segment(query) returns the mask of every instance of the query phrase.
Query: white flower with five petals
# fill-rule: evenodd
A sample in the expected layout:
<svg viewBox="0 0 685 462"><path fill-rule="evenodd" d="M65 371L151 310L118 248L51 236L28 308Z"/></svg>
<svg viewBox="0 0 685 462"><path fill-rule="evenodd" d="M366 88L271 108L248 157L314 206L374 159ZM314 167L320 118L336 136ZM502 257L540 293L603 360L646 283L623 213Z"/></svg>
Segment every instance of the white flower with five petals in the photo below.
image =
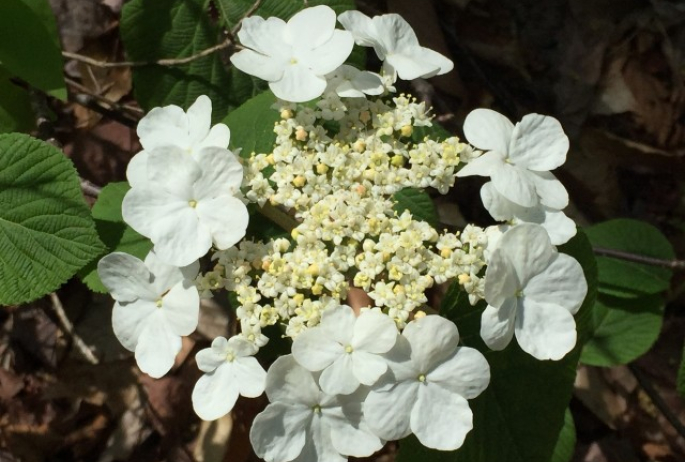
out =
<svg viewBox="0 0 685 462"><path fill-rule="evenodd" d="M192 393L192 401L195 412L204 420L215 420L227 414L234 406L239 395L244 397L255 398L264 392L266 377L266 373L254 356L258 349L256 345L239 336L229 338L219 337L212 342L211 348L204 349L197 353L196 358L198 367L205 373L197 382Z"/></svg>
<svg viewBox="0 0 685 462"><path fill-rule="evenodd" d="M207 96L200 95L185 113L181 107L173 105L154 108L139 121L137 131L143 150L134 156L129 163L126 172L128 182L133 187L143 186L148 182L147 165L148 153L153 149L171 146L179 147L192 155L197 154L203 147L212 147L227 148L230 140L230 129L224 124L211 125L212 102Z"/></svg>
<svg viewBox="0 0 685 462"><path fill-rule="evenodd" d="M388 316L379 311L364 310L358 318L349 306L343 305L324 311L320 324L301 333L293 342L292 353L298 363L307 369L314 372L322 371L319 381L322 390L329 394L350 394L357 390L360 384L372 386L387 369L387 363L381 356L393 347L398 336L398 332L394 321Z"/></svg>
<svg viewBox="0 0 685 462"><path fill-rule="evenodd" d="M362 406L366 391L360 389L355 393L346 396L325 394L317 385L317 375L307 370L296 362L291 354L277 359L267 371L266 392L271 404L255 418L250 433L250 440L256 454L267 462L286 462L290 461L305 462L345 462L348 456L363 457L371 455L382 447L383 442L368 429L363 417Z"/></svg>
<svg viewBox="0 0 685 462"><path fill-rule="evenodd" d="M231 247L244 237L249 218L246 206L235 196L239 191L243 175L243 168L235 155L226 149L211 147L202 148L194 158L187 155L179 146L152 149L147 162L148 181L139 187L133 187L124 198L122 206L122 217L132 228L152 241L158 258L166 262L179 266L187 265L205 255L212 245L221 250Z"/></svg>
<svg viewBox="0 0 685 462"><path fill-rule="evenodd" d="M439 53L419 45L416 35L411 27L404 18L397 14L387 14L371 18L358 11L350 10L339 15L338 20L348 31L352 32L357 45L373 47L378 57L382 61L386 75L392 75L394 80L398 74L402 80L413 80L417 78L427 78L447 73L453 69L453 62Z"/></svg>
<svg viewBox="0 0 685 462"><path fill-rule="evenodd" d="M464 123L464 133L468 141L477 148L486 151L483 155L473 159L457 173L458 177L474 175L490 177L496 190L511 201L524 207L532 207L540 203L552 209L561 210L568 204L568 195L564 187L549 171L561 166L565 161L569 146L569 142L560 124L555 118L538 114L528 114L514 126L506 117L492 110L486 109L476 109L469 114Z"/></svg>
<svg viewBox="0 0 685 462"><path fill-rule="evenodd" d="M256 16L249 17L243 20L238 36L242 45L245 49L231 56L230 61L240 70L268 82L271 90L278 98L292 102L306 102L322 95L327 85L325 76L339 67L349 57L355 41L349 32L335 29L336 17L335 12L328 6L322 5L304 9L292 17L287 23L276 17L266 19Z"/></svg>
<svg viewBox="0 0 685 462"><path fill-rule="evenodd" d="M140 369L154 378L159 378L170 370L181 347L181 337L191 334L197 328L199 312L199 294L194 282L199 270L198 261L181 268L165 264L158 259L154 252L150 252L144 262L133 256L122 252L114 252L102 258L98 264L98 273L103 283L115 300L112 316L113 329L117 338L127 350L135 351L135 358Z"/></svg>
<svg viewBox="0 0 685 462"><path fill-rule="evenodd" d="M490 368L484 356L473 348L459 346L459 336L457 328L451 321L436 315L431 315L409 322L394 347L387 355L391 372L383 376L369 394L364 405L364 414L368 424L374 433L387 440L397 440L414 433L424 446L442 450L453 450L461 447L467 434L473 427L473 415L467 400L477 397L488 386L490 379Z"/></svg>
<svg viewBox="0 0 685 462"><path fill-rule="evenodd" d="M558 252L552 245L546 231L537 224L521 224L510 229L500 238L497 246L490 256L485 277L485 298L488 304L481 317L481 337L492 350L503 350L515 335L521 349L541 360L559 360L575 347L577 336L574 314L580 309L588 289L582 268L574 258Z"/></svg>
<svg viewBox="0 0 685 462"><path fill-rule="evenodd" d="M344 64L326 76L328 82L326 92L334 92L341 97L365 97L365 95L379 95L383 93L385 89L381 76L372 72L362 71L352 66Z"/></svg>

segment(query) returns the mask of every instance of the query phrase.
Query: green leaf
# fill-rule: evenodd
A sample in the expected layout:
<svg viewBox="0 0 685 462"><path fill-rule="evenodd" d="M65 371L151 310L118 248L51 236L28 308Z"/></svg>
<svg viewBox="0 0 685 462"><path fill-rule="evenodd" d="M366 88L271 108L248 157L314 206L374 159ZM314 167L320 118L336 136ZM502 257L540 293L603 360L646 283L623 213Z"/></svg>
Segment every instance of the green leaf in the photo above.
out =
<svg viewBox="0 0 685 462"><path fill-rule="evenodd" d="M583 349L581 361L586 364L597 366L610 366L626 364L641 356L649 350L658 337L661 329L664 303L661 295L655 294L628 299L610 296L605 294L600 294L594 307L592 320L594 333Z"/></svg>
<svg viewBox="0 0 685 462"><path fill-rule="evenodd" d="M399 191L392 196L396 202L395 209L399 214L408 209L414 217L420 220L428 223L435 228L439 226L439 221L436 208L429 194L425 191L413 188L406 188Z"/></svg>
<svg viewBox="0 0 685 462"><path fill-rule="evenodd" d="M156 0L151 2L144 0L132 0L123 6L121 22L121 34L128 57L132 61L152 62L162 59L175 59L189 57L218 44L223 40L221 28L213 22L210 16L209 0ZM147 111L154 107L172 104L187 108L201 95L209 96L213 104L212 118L214 122L224 119L230 107L236 107L265 87L264 83L235 69L227 71L222 61L220 52L215 52L185 64L164 66L154 64L133 68L136 99Z"/></svg>
<svg viewBox="0 0 685 462"><path fill-rule="evenodd" d="M258 153L272 153L276 137L274 130L274 125L280 118L279 112L270 107L276 102L275 96L270 91L266 91L261 94L249 100L237 109L231 111L223 121L231 129L231 147L236 148L242 148L241 157L249 157L252 152Z"/></svg>
<svg viewBox="0 0 685 462"><path fill-rule="evenodd" d="M100 238L107 248L92 262L80 271L79 275L92 291L103 293L108 293L107 289L102 283L97 272L97 261L106 254L117 251L130 254L143 260L152 248L152 244L150 240L136 232L124 222L121 211L121 204L126 193L130 188L127 182L110 183L103 188L92 210L92 214L95 220L96 228Z"/></svg>
<svg viewBox="0 0 685 462"><path fill-rule="evenodd" d="M569 462L572 460L576 443L576 433L575 424L570 409L567 408L564 417L564 424L559 434L555 448L550 462Z"/></svg>
<svg viewBox="0 0 685 462"><path fill-rule="evenodd" d="M488 350L479 336L480 319L485 303L481 302L475 307L470 306L467 295L457 288L455 283L446 295L440 309L441 314L453 320L458 326L463 344L476 348L484 353L491 367L491 381L489 386L479 397L469 402L474 414L474 428L468 435L462 448L453 452L444 452L429 450L412 438L401 441L398 462L432 461L439 462L549 462L553 455L557 441L564 424L565 413L570 400L581 344L559 361L539 361L521 350L515 340L503 351L496 352ZM589 287L588 295L576 317L580 339L585 336L585 319L594 302L596 285L596 270L590 245L583 233L579 232L563 249L577 259L583 267Z"/></svg>
<svg viewBox="0 0 685 462"><path fill-rule="evenodd" d="M585 230L593 246L617 250L634 254L662 259L674 259L674 252L672 246L659 230L651 225L640 221L629 219L616 219L590 227ZM599 271L600 292L618 297L633 297L659 293L669 289L672 271L666 268L623 260L599 255L597 259Z"/></svg>
<svg viewBox="0 0 685 462"><path fill-rule="evenodd" d="M81 194L78 176L73 166L57 148L23 134L0 134L0 237L0 305L17 304L31 301L55 290L103 250L103 245L98 239L89 210Z"/></svg>
<svg viewBox="0 0 685 462"><path fill-rule="evenodd" d="M433 120L432 126L421 126L413 128L412 137L412 141L416 143L423 142L426 137L427 137L435 141L442 141L446 139L454 136L441 125Z"/></svg>
<svg viewBox="0 0 685 462"><path fill-rule="evenodd" d="M2 0L2 14L0 14L0 62L9 73L26 81L33 86L56 97L66 101L67 94L62 70L63 64L55 19L50 8L48 0Z"/></svg>
<svg viewBox="0 0 685 462"><path fill-rule="evenodd" d="M35 127L35 121L28 92L24 89L12 83L10 80L11 75L4 69L0 65L0 133L23 131L27 132L31 130Z"/></svg>

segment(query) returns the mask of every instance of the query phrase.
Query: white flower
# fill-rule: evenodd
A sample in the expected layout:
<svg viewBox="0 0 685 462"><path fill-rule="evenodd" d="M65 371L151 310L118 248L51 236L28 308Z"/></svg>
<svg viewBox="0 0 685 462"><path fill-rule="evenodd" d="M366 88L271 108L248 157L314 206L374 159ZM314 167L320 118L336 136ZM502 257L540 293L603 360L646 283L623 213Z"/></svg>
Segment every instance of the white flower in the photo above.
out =
<svg viewBox="0 0 685 462"><path fill-rule="evenodd" d="M342 66L326 76L328 81L326 92L330 91L334 92L341 97L365 97L365 95L379 95L383 93L385 89L382 79L378 74L366 71L362 71L352 66L342 64Z"/></svg>
<svg viewBox="0 0 685 462"><path fill-rule="evenodd" d="M397 76L405 80L412 80L418 78L427 78L437 75L442 75L452 70L453 62L439 53L419 45L418 39L410 25L399 14L387 14L371 18L358 11L351 10L343 13L338 17L339 22L354 35L355 42L360 46L373 47L380 60L384 62L384 69L387 75Z"/></svg>
<svg viewBox="0 0 685 462"><path fill-rule="evenodd" d="M132 187L144 186L148 182L147 169L147 162L148 154L152 149L169 146L176 146L193 155L205 147L214 147L227 148L230 140L230 129L225 125L220 123L211 127L211 117L212 107L211 100L206 96L202 95L189 107L187 112L175 105L154 108L139 121L137 132L144 150L135 155L128 164L126 175L129 183Z"/></svg>
<svg viewBox="0 0 685 462"><path fill-rule="evenodd" d="M527 115L515 126L503 115L488 109L476 109L467 116L464 125L464 133L468 141L478 148L488 152L472 160L456 174L460 177L473 175L490 176L495 189L502 195L521 206L532 207L539 203L557 210L563 209L568 203L568 195L564 187L549 171L558 167L564 163L569 146L569 142L559 122L553 117L531 114Z"/></svg>
<svg viewBox="0 0 685 462"><path fill-rule="evenodd" d="M539 224L547 231L553 245L560 245L566 243L575 235L577 231L575 222L566 216L562 211L553 209L541 204L531 207L523 207L507 199L496 190L492 182L487 182L481 189L481 198L485 207L493 218L500 221L505 221L514 226L524 222Z"/></svg>
<svg viewBox="0 0 685 462"><path fill-rule="evenodd" d="M427 316L408 323L395 347L387 355L392 373L384 376L369 394L364 404L364 414L370 428L383 439L395 440L405 437L413 432L424 446L442 450L454 450L461 446L467 433L472 429L472 414L467 399L476 398L487 386L490 379L489 365L482 354L473 348L458 346L459 338L458 331L453 322L439 316Z"/></svg>
<svg viewBox="0 0 685 462"><path fill-rule="evenodd" d="M319 379L319 383L323 391L329 394L349 394L357 390L360 384L372 386L387 369L387 362L379 355L389 351L395 343L398 333L394 321L386 315L377 311L365 311L357 318L350 306L342 305L328 310L323 313L320 325L302 332L293 342L292 353L299 364L311 371L323 371Z"/></svg>
<svg viewBox="0 0 685 462"><path fill-rule="evenodd" d="M322 5L304 9L295 15L286 23L275 16L267 19L255 16L244 19L238 36L242 45L247 48L231 56L230 60L240 70L269 82L269 87L277 97L289 102L305 102L320 96L326 88L325 76L340 66L351 53L354 43L352 35L348 32L335 29L336 17L335 12L328 6Z"/></svg>
<svg viewBox="0 0 685 462"><path fill-rule="evenodd" d="M257 397L264 392L266 377L266 373L253 355L258 351L256 345L239 336L234 336L227 340L223 337L216 338L212 343L211 348L204 349L197 353L196 358L198 367L205 373L197 382L192 393L192 401L195 412L204 420L216 420L231 411L239 395L251 398Z"/></svg>
<svg viewBox="0 0 685 462"><path fill-rule="evenodd" d="M521 224L510 229L501 237L497 246L490 256L485 277L485 298L488 303L481 320L481 336L490 349L501 350L507 346L515 334L521 348L536 358L559 360L576 345L576 324L573 316L579 309L587 293L587 284L580 264L572 257L557 252L544 229L536 224Z"/></svg>
<svg viewBox="0 0 685 462"><path fill-rule="evenodd" d="M134 352L138 366L144 372L155 378L159 378L171 369L175 358L181 348L181 336L187 336L197 328L199 312L199 294L194 282L199 270L198 261L181 268L168 265L160 261L153 252L149 253L144 262L133 256L118 251L103 257L98 264L98 274L116 302L113 309L112 322L115 335L125 348Z"/></svg>
<svg viewBox="0 0 685 462"><path fill-rule="evenodd" d="M268 462L286 462L295 460L299 462L345 462L348 456L364 457L372 454L382 447L382 441L370 432L363 419L362 403L365 393L361 390L349 396L333 396L322 392L317 384L316 376L298 364L290 354L277 359L268 370L266 382L266 393L271 404L255 418L250 433L250 440L257 455Z"/></svg>
<svg viewBox="0 0 685 462"><path fill-rule="evenodd" d="M219 249L226 249L237 243L245 234L249 217L246 207L235 195L239 191L243 174L242 166L233 153L225 149L210 147L204 148L197 153L197 162L178 147L154 148L149 154L147 164L149 181L144 185L132 188L125 196L122 206L123 219L134 229L151 240L158 258L166 262L180 266L186 265L205 255L213 244Z"/></svg>

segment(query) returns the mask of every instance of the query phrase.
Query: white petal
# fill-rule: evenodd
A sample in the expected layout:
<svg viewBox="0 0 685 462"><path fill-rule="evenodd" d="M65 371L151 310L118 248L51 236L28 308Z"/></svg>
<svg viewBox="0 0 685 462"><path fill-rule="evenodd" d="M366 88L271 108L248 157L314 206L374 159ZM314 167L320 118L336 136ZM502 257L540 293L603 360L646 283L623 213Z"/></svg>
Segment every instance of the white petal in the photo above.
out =
<svg viewBox="0 0 685 462"><path fill-rule="evenodd" d="M199 310L200 300L198 290L193 281L180 282L170 289L168 293L163 297L161 309L165 317L169 330L176 335L183 336L190 335L197 327L199 316Z"/></svg>
<svg viewBox="0 0 685 462"><path fill-rule="evenodd" d="M316 461L347 462L347 457L343 456L337 451L333 445L331 435L331 429L323 420L322 416L315 414L309 423L307 429L307 439L300 455L291 462L312 462ZM282 460L279 457L278 461Z"/></svg>
<svg viewBox="0 0 685 462"><path fill-rule="evenodd" d="M320 389L311 373L298 364L292 355L286 355L278 358L270 367L267 373L266 385L265 389L270 402L281 402L302 405L314 405L318 404Z"/></svg>
<svg viewBox="0 0 685 462"><path fill-rule="evenodd" d="M140 139L141 144L145 150L149 150L159 147L173 145L185 148L188 144L188 120L185 112L179 106L169 105L169 106L154 108L139 121L137 128L137 133Z"/></svg>
<svg viewBox="0 0 685 462"><path fill-rule="evenodd" d="M473 427L473 416L467 401L462 397L433 384L427 384L419 387L418 398L412 409L411 416L411 429L422 444L427 447L442 450L454 450L461 447L467 434Z"/></svg>
<svg viewBox="0 0 685 462"><path fill-rule="evenodd" d="M487 182L482 187L480 191L481 198L484 206L489 212L493 219L500 221L506 221L511 220L514 216L514 210L516 206L521 207L507 199L496 190L491 182Z"/></svg>
<svg viewBox="0 0 685 462"><path fill-rule="evenodd" d="M565 161L569 146L569 141L559 121L555 118L538 114L528 114L519 122L514 130L509 155L512 161L517 165L536 171L549 171L561 166Z"/></svg>
<svg viewBox="0 0 685 462"><path fill-rule="evenodd" d="M394 53L389 53L386 57L386 62L390 64L395 70L401 79L406 80L413 80L420 77L436 75L440 68L431 62L417 59L417 57L413 55Z"/></svg>
<svg viewBox="0 0 685 462"><path fill-rule="evenodd" d="M185 267L180 267L166 263L157 257L154 251L150 251L145 259L145 264L153 275L152 280L152 285L157 295L160 296L168 291L176 284L184 280L195 280L199 272L199 262L196 261Z"/></svg>
<svg viewBox="0 0 685 462"><path fill-rule="evenodd" d="M376 354L385 353L393 347L396 341L398 334L397 328L395 322L388 316L380 312L366 311L358 317L354 326L353 335L351 340L351 344L355 351L362 350Z"/></svg>
<svg viewBox="0 0 685 462"><path fill-rule="evenodd" d="M517 340L522 350L541 360L559 360L574 348L577 337L575 320L570 312L559 305L540 303L529 299L525 299L517 314L515 331Z"/></svg>
<svg viewBox="0 0 685 462"><path fill-rule="evenodd" d="M243 168L236 155L228 149L213 147L207 147L199 151L196 158L201 170L201 174L194 183L194 198L198 200L215 197L226 194L233 195L238 192L243 178Z"/></svg>
<svg viewBox="0 0 685 462"><path fill-rule="evenodd" d="M257 353L259 349L254 343L247 340L243 337L239 335L235 335L228 340L225 348L232 350L237 357L251 356Z"/></svg>
<svg viewBox="0 0 685 462"><path fill-rule="evenodd" d="M250 398L254 398L259 396L264 392L266 383L266 373L255 357L244 357L235 359L233 363L235 379L238 385L239 389L241 395Z"/></svg>
<svg viewBox="0 0 685 462"><path fill-rule="evenodd" d="M205 147L212 147L227 148L229 144L230 140L230 129L224 123L219 123L212 127L207 135L196 147L199 150Z"/></svg>
<svg viewBox="0 0 685 462"><path fill-rule="evenodd" d="M453 393L455 393L467 399L473 399L482 393L488 385L490 381L490 368L484 356L478 351L472 348L466 347L459 347L452 356L448 358L427 374L426 379L429 384L435 384Z"/></svg>
<svg viewBox="0 0 685 462"><path fill-rule="evenodd" d="M137 300L133 302L120 304L118 301L114 305L112 313L112 323L114 334L123 346L130 351L135 351L139 338L144 327L146 318L155 313L157 309L153 301L141 300Z"/></svg>
<svg viewBox="0 0 685 462"><path fill-rule="evenodd" d="M398 382L393 388L378 390L371 390L364 403L364 415L369 428L377 435L386 440L396 440L406 437L411 433L410 420L411 406L416 400L420 384L418 380Z"/></svg>
<svg viewBox="0 0 685 462"><path fill-rule="evenodd" d="M438 68L436 75L442 75L447 73L453 70L454 66L453 62L449 59L443 55L433 50L423 47L420 48L424 60L429 62ZM425 78L432 77L430 76L422 76Z"/></svg>
<svg viewBox="0 0 685 462"><path fill-rule="evenodd" d="M145 325L139 337L135 352L136 361L141 370L154 378L160 378L170 370L174 363L174 359L181 349L181 337L172 333L168 327L161 312L157 311L149 316L146 320Z"/></svg>
<svg viewBox="0 0 685 462"><path fill-rule="evenodd" d="M199 222L196 212L192 208L179 208L175 210L171 209L169 214L164 220L160 219L158 225L151 237L151 241L155 244L154 249L158 257L168 263L179 266L187 265L204 256L211 247L212 243L211 233L208 228Z"/></svg>
<svg viewBox="0 0 685 462"><path fill-rule="evenodd" d="M503 168L504 161L500 153L495 151L491 151L485 153L469 162L457 172L456 176L461 177L470 176L474 175L487 177L492 175Z"/></svg>
<svg viewBox="0 0 685 462"><path fill-rule="evenodd" d="M286 101L293 102L306 102L318 97L322 94L326 86L326 82L325 78L317 76L315 72L300 64L290 64L284 70L283 76L280 80L270 82L269 86L275 96Z"/></svg>
<svg viewBox="0 0 685 462"><path fill-rule="evenodd" d="M360 384L353 373L352 366L352 359L350 354L342 354L329 366L323 370L319 379L319 383L323 391L330 395L346 395L355 392Z"/></svg>
<svg viewBox="0 0 685 462"><path fill-rule="evenodd" d="M363 351L356 351L352 353L352 370L355 377L359 382L365 385L370 386L376 383L381 376L387 371L388 364L381 356Z"/></svg>
<svg viewBox="0 0 685 462"><path fill-rule="evenodd" d="M431 366L440 362L445 358L451 355L458 346L459 336L457 328L455 324L447 319L437 315L431 315L418 319L416 319L407 324L402 335L408 340L411 345L411 357L412 361L421 372L425 374L431 369Z"/></svg>
<svg viewBox="0 0 685 462"><path fill-rule="evenodd" d="M498 192L513 202L521 206L528 207L534 206L538 204L537 183L535 174L507 163L502 163L498 167L491 175L493 185ZM466 166L470 165L473 161Z"/></svg>
<svg viewBox="0 0 685 462"><path fill-rule="evenodd" d="M330 39L335 29L336 15L334 11L329 7L325 5L320 5L314 7L306 8L302 10L289 19L285 27L283 37L285 41L296 49L305 50L310 50L319 47Z"/></svg>
<svg viewBox="0 0 685 462"><path fill-rule="evenodd" d="M576 235L577 229L575 222L564 214L563 212L547 208L544 208L544 212L545 216L544 220L541 224L547 231L550 237L551 243L558 246L564 244Z"/></svg>
<svg viewBox="0 0 685 462"><path fill-rule="evenodd" d="M482 150L487 150L496 151L504 155L508 155L509 145L514 127L509 119L493 110L487 109L474 109L466 118L464 124L464 134L469 143Z"/></svg>
<svg viewBox="0 0 685 462"><path fill-rule="evenodd" d="M484 292L486 301L491 305L495 307L500 307L509 298L515 295L517 291L521 288L521 284L518 278L514 267L506 252L499 247L491 252L486 271Z"/></svg>
<svg viewBox="0 0 685 462"><path fill-rule="evenodd" d="M154 300L157 295L152 289L150 282L151 275L148 269L140 259L126 253L120 252L114 252L103 257L98 263L98 274L102 282L116 301L125 302L133 301L140 298L147 300Z"/></svg>
<svg viewBox="0 0 685 462"><path fill-rule="evenodd" d="M568 193L563 185L552 173L546 172L530 172L530 176L535 186L536 191L541 203L546 206L555 209L560 210L564 208L568 205L569 199Z"/></svg>
<svg viewBox="0 0 685 462"><path fill-rule="evenodd" d="M347 30L353 33L354 38L357 45L368 47L374 47L378 43L375 37L376 32L371 18L356 10L349 10L338 15L338 20L343 26ZM384 59L384 56L379 56L380 59Z"/></svg>
<svg viewBox="0 0 685 462"><path fill-rule="evenodd" d="M195 145L201 142L209 133L211 122L212 104L210 99L205 95L200 95L192 105L188 108L187 113L189 132L189 142L191 146Z"/></svg>
<svg viewBox="0 0 685 462"><path fill-rule="evenodd" d="M194 388L192 394L192 401L194 410L201 419L210 421L215 420L227 414L232 410L239 395L238 384L232 370L232 363L224 363L212 373L205 374L199 379Z"/></svg>
<svg viewBox="0 0 685 462"><path fill-rule="evenodd" d="M201 177L202 172L197 162L185 151L177 147L172 147L168 148L159 148L149 151L147 166L150 183L149 188L161 189L170 195L187 201L193 199L193 185Z"/></svg>
<svg viewBox="0 0 685 462"><path fill-rule="evenodd" d="M407 21L401 15L392 13L373 17L372 20L375 31L375 37L377 42L389 53L404 53L420 47L418 40L415 33Z"/></svg>
<svg viewBox="0 0 685 462"><path fill-rule="evenodd" d="M503 236L498 249L505 254L508 258L516 272L521 288L525 288L531 278L545 270L556 252L549 239L547 232L539 225L523 223L510 229Z"/></svg>
<svg viewBox="0 0 685 462"><path fill-rule="evenodd" d="M330 338L345 346L352 342L355 328L355 324L358 318L356 317L352 308L346 305L338 305L324 311L320 325L322 329L326 331Z"/></svg>
<svg viewBox="0 0 685 462"><path fill-rule="evenodd" d="M260 54L286 60L289 59L290 47L284 43L283 39L286 23L281 19L274 16L267 19L257 16L252 16L242 20L240 30L237 34L243 46L254 50Z"/></svg>
<svg viewBox="0 0 685 462"><path fill-rule="evenodd" d="M326 331L318 327L313 327L303 332L295 338L291 349L294 357L300 365L311 371L321 371L330 365L340 356L345 354L344 347L329 335Z"/></svg>
<svg viewBox="0 0 685 462"><path fill-rule="evenodd" d="M226 362L226 353L217 351L215 348L205 348L197 353L195 357L198 368L202 371L206 373L212 372L224 363ZM218 337L213 343L220 339L226 340L222 337Z"/></svg>
<svg viewBox="0 0 685 462"><path fill-rule="evenodd" d="M285 69L288 64L288 60L285 55L277 55L273 57L264 55L248 49L244 49L237 53L233 54L230 58L232 64L241 71L247 74L252 75L268 82L274 82L280 80L283 76Z"/></svg>
<svg viewBox="0 0 685 462"><path fill-rule="evenodd" d="M301 55L297 55L300 63L304 66L309 68L318 76L323 76L333 71L345 62L352 50L354 45L354 40L352 34L346 31L335 30L330 39L323 44Z"/></svg>
<svg viewBox="0 0 685 462"><path fill-rule="evenodd" d="M362 412L362 403L367 392L363 392L341 398L342 403L342 407L338 413L332 414L327 413L328 409L324 409L323 412L327 424L329 425L332 444L339 453L356 457L366 457L381 449L383 443L379 437L373 434L364 420Z"/></svg>
<svg viewBox="0 0 685 462"><path fill-rule="evenodd" d="M306 408L290 406L284 403L275 402L265 407L267 408L255 417L250 432L250 441L256 454L268 462L277 462L294 460L302 452L305 442L306 435L305 430L309 425L309 421L313 413Z"/></svg>
<svg viewBox="0 0 685 462"><path fill-rule="evenodd" d="M480 333L481 337L490 349L499 351L504 349L510 342L514 335L515 317L516 319L517 297L511 297L504 301L500 308L488 305L482 314Z"/></svg>
<svg viewBox="0 0 685 462"><path fill-rule="evenodd" d="M225 195L208 200L204 200L198 203L196 209L200 221L209 231L212 241L217 249L222 250L228 249L239 242L245 235L249 220L249 214L247 208L243 202L232 196Z"/></svg>
<svg viewBox="0 0 685 462"><path fill-rule="evenodd" d="M582 304L587 293L587 285L581 265L572 257L558 252L553 258L548 267L541 273L531 278L525 288L526 300L530 299L538 303L560 305L573 314L577 312Z"/></svg>
<svg viewBox="0 0 685 462"><path fill-rule="evenodd" d="M143 150L132 157L128 164L126 172L127 181L132 188L143 188L149 185L149 180L147 170L147 166L148 152Z"/></svg>

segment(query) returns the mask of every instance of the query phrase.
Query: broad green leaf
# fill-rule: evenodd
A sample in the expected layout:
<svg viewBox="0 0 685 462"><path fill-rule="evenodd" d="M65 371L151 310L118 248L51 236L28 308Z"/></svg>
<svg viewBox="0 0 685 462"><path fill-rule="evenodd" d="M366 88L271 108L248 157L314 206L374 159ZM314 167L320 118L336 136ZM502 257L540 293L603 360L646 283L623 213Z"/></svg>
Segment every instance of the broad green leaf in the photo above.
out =
<svg viewBox="0 0 685 462"><path fill-rule="evenodd" d="M190 57L224 41L221 29L211 17L209 0L132 0L123 6L121 22L121 33L128 58L133 61L154 62L163 59L174 59ZM133 68L133 76L137 100L145 109L172 104L187 108L201 95L209 96L213 104L212 120L216 122L224 118L229 108L239 106L244 101L258 93L265 87L264 83L235 69L227 70L220 52L214 52L188 63L180 65L151 65Z"/></svg>
<svg viewBox="0 0 685 462"><path fill-rule="evenodd" d="M651 225L640 221L629 219L617 219L595 225L585 230L593 247L607 248L644 256L662 259L674 259L674 252L672 246L659 230ZM597 256L599 272L600 292L618 297L633 297L663 292L669 287L672 274L670 269L603 256Z"/></svg>
<svg viewBox="0 0 685 462"><path fill-rule="evenodd" d="M103 245L98 239L90 212L81 194L78 176L71 162L55 147L24 134L0 134L0 236L0 305L17 304L31 301L55 290L103 251Z"/></svg>
<svg viewBox="0 0 685 462"><path fill-rule="evenodd" d="M455 136L448 131L441 125L434 121L431 126L426 126L414 127L412 134L412 140L416 143L420 143L427 137L435 141L442 141L448 138Z"/></svg>
<svg viewBox="0 0 685 462"><path fill-rule="evenodd" d="M28 92L24 89L12 83L10 80L11 75L4 69L0 65L0 133L4 133L22 131L29 131L35 127L35 117L32 110L30 98Z"/></svg>
<svg viewBox="0 0 685 462"><path fill-rule="evenodd" d="M275 96L270 91L266 91L254 97L235 110L231 111L223 121L231 129L231 147L235 149L242 148L241 157L249 157L251 153L272 153L276 137L274 130L274 124L281 118L278 112L270 107L276 102Z"/></svg>
<svg viewBox="0 0 685 462"><path fill-rule="evenodd" d="M629 299L600 294L594 307L592 321L594 333L583 349L581 361L586 364L598 366L611 366L628 363L641 356L649 350L658 337L661 329L664 303L662 296L658 294L647 295Z"/></svg>
<svg viewBox="0 0 685 462"><path fill-rule="evenodd" d="M422 221L425 221L435 228L439 225L438 215L433 201L428 193L422 190L411 188L405 188L394 194L393 198L396 202L395 209L399 214L408 209L414 217Z"/></svg>
<svg viewBox="0 0 685 462"><path fill-rule="evenodd" d="M565 413L571 397L576 368L580 354L581 343L561 361L539 361L521 350L515 340L503 351L495 352L487 349L479 336L480 319L485 303L481 302L475 307L470 306L465 293L454 287L446 294L440 309L441 314L453 320L458 326L464 345L477 348L484 353L491 367L491 381L489 387L478 398L468 401L474 414L474 427L467 437L463 447L454 452L443 452L426 449L413 438L401 441L398 462L415 462L420 461L445 462L549 462L553 455L557 441L564 424ZM583 233L579 234L562 249L577 259L582 265L589 284L588 295L576 317L580 338L585 338L585 319L594 302L596 286L596 270L590 245Z"/></svg>
<svg viewBox="0 0 685 462"><path fill-rule="evenodd" d="M564 424L559 434L555 448L550 462L569 462L572 460L576 443L576 432L575 425L571 411L567 407L564 417Z"/></svg>
<svg viewBox="0 0 685 462"><path fill-rule="evenodd" d="M65 101L67 96L65 83L63 75L63 63L55 19L50 8L49 0L2 0L2 12L0 16L0 62L9 73L26 81L33 86Z"/></svg>
<svg viewBox="0 0 685 462"><path fill-rule="evenodd" d="M301 0L262 0L256 10L252 12L252 16L259 16L264 18L273 17L277 17L287 21L292 16L306 7L311 7L319 5L326 5L330 7L338 14L351 9L355 9L355 4L353 0L311 0L306 3ZM255 0L218 0L216 3L218 8L227 28L232 30L240 21L252 8L255 3ZM365 49L356 45L347 63L354 65L359 68L365 68Z"/></svg>
<svg viewBox="0 0 685 462"><path fill-rule="evenodd" d="M149 240L132 229L124 222L121 211L121 204L126 193L130 188L127 182L110 183L103 188L92 210L92 214L95 221L96 228L100 238L107 248L92 262L80 271L79 275L92 291L106 293L107 289L102 283L97 272L97 261L106 254L117 251L130 254L143 260L151 249L153 245Z"/></svg>

